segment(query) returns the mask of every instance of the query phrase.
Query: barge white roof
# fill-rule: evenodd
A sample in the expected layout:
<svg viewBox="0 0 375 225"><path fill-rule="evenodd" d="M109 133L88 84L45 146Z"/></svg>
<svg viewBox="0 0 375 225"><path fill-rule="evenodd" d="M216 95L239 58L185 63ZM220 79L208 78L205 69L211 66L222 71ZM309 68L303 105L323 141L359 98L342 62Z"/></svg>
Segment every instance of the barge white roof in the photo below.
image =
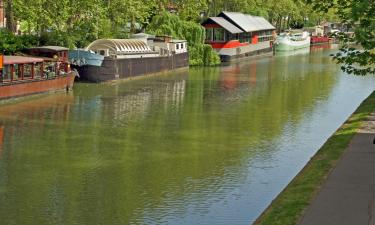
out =
<svg viewBox="0 0 375 225"><path fill-rule="evenodd" d="M257 22L257 28L261 30L275 30L276 28L264 18L259 16L255 16L247 15Z"/></svg>
<svg viewBox="0 0 375 225"><path fill-rule="evenodd" d="M90 50L95 52L101 50L109 50L111 55L117 55L133 53L149 53L153 51L151 49L144 41L136 39L100 39L93 42L85 48L87 49L85 50Z"/></svg>
<svg viewBox="0 0 375 225"><path fill-rule="evenodd" d="M256 16L249 15L237 12L224 12L226 11L219 13L219 17L223 17L222 18L227 20L238 27L242 29L242 31L246 32L250 32L266 30L274 30L275 28L273 25L268 22L265 18Z"/></svg>
<svg viewBox="0 0 375 225"><path fill-rule="evenodd" d="M242 33L243 31L228 21L222 17L211 17L205 22L210 22L210 20L211 20L222 27L229 32L233 34Z"/></svg>

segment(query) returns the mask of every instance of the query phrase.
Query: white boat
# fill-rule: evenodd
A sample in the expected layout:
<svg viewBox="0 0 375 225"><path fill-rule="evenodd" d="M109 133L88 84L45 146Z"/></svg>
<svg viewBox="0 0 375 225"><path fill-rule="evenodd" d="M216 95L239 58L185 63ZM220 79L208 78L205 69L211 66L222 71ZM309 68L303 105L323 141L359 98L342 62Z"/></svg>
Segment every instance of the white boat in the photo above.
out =
<svg viewBox="0 0 375 225"><path fill-rule="evenodd" d="M310 47L310 40L311 38L309 33L307 32L302 32L298 33L293 33L295 34L288 33L284 33L277 37L276 42L276 50L279 51L288 51L293 50Z"/></svg>

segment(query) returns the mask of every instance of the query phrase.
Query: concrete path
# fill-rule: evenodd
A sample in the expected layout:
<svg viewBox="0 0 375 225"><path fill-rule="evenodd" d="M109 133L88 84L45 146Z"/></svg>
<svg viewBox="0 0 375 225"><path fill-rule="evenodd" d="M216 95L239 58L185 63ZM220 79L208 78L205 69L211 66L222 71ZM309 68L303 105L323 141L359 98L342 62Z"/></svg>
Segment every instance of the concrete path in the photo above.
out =
<svg viewBox="0 0 375 225"><path fill-rule="evenodd" d="M322 188L305 213L299 224L300 225L375 225L375 144L373 143L375 136L375 113L372 113L365 125L353 139L342 159L329 176Z"/></svg>

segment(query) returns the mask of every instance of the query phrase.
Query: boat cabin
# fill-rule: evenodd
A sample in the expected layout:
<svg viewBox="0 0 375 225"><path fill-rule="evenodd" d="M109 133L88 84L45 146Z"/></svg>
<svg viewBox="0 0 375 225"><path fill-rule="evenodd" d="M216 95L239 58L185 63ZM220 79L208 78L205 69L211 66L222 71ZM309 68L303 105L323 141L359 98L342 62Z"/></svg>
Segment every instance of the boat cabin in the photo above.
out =
<svg viewBox="0 0 375 225"><path fill-rule="evenodd" d="M219 51L220 49L237 48L243 46L253 45L254 46L261 45L265 47L271 46L275 36L275 27L262 17L254 16L236 12L222 12L216 17L210 17L201 24L206 30L206 43L211 45L215 49Z"/></svg>
<svg viewBox="0 0 375 225"><path fill-rule="evenodd" d="M186 40L176 40L174 39L170 36L156 36L154 40L153 45L156 51L160 52L161 55L164 55L179 54L188 52L188 45Z"/></svg>
<svg viewBox="0 0 375 225"><path fill-rule="evenodd" d="M64 47L56 46L42 46L40 47L36 47L27 49L26 52L31 55L41 57L52 58L60 62L68 62L68 53L69 49Z"/></svg>
<svg viewBox="0 0 375 225"><path fill-rule="evenodd" d="M26 53L31 56L34 57L42 58L44 61L44 65L46 66L46 70L49 74L54 75L58 75L61 73L69 73L70 71L70 66L68 54L69 49L64 47L56 46L40 46L42 47L37 47L26 49Z"/></svg>
<svg viewBox="0 0 375 225"><path fill-rule="evenodd" d="M2 73L0 79L0 83L7 83L17 81L26 80L30 80L43 77L43 59L39 58L35 58L18 56L3 56L3 66Z"/></svg>
<svg viewBox="0 0 375 225"><path fill-rule="evenodd" d="M47 61L42 58L33 57L15 56L3 56L3 67L1 73L0 79L0 83L10 83L18 81L30 81L45 78L45 79L52 78L60 75L64 75L69 72L65 66L57 61Z"/></svg>
<svg viewBox="0 0 375 225"><path fill-rule="evenodd" d="M183 40L174 40L169 36L156 36L158 37L146 36L145 34L141 34L138 36L136 36L132 39L100 39L93 42L87 46L85 50L89 51L101 56L106 57L121 59L130 58L146 58L185 53L187 52L187 41Z"/></svg>
<svg viewBox="0 0 375 225"><path fill-rule="evenodd" d="M170 47L171 51L175 53L176 54L184 53L188 51L187 48L187 41L185 40L173 40L169 43L170 45Z"/></svg>

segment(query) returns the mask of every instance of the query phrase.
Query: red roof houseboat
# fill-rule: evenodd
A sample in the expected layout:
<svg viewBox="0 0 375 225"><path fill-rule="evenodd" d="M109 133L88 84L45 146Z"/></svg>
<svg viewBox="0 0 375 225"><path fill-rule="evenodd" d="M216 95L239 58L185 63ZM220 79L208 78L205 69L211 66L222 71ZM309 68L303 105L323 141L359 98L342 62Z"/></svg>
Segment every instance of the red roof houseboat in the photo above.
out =
<svg viewBox="0 0 375 225"><path fill-rule="evenodd" d="M72 88L76 74L70 70L70 66L57 58L48 59L48 58L29 57L19 56L1 56L2 60L0 64L0 99L4 99L8 98L17 97L57 90L62 89L68 90Z"/></svg>
<svg viewBox="0 0 375 225"><path fill-rule="evenodd" d="M222 12L216 17L210 17L202 23L206 30L206 43L211 45L219 54L223 62L227 62L236 59L253 55L255 55L272 51L274 37L276 36L275 27L262 17L255 16L234 12Z"/></svg>

